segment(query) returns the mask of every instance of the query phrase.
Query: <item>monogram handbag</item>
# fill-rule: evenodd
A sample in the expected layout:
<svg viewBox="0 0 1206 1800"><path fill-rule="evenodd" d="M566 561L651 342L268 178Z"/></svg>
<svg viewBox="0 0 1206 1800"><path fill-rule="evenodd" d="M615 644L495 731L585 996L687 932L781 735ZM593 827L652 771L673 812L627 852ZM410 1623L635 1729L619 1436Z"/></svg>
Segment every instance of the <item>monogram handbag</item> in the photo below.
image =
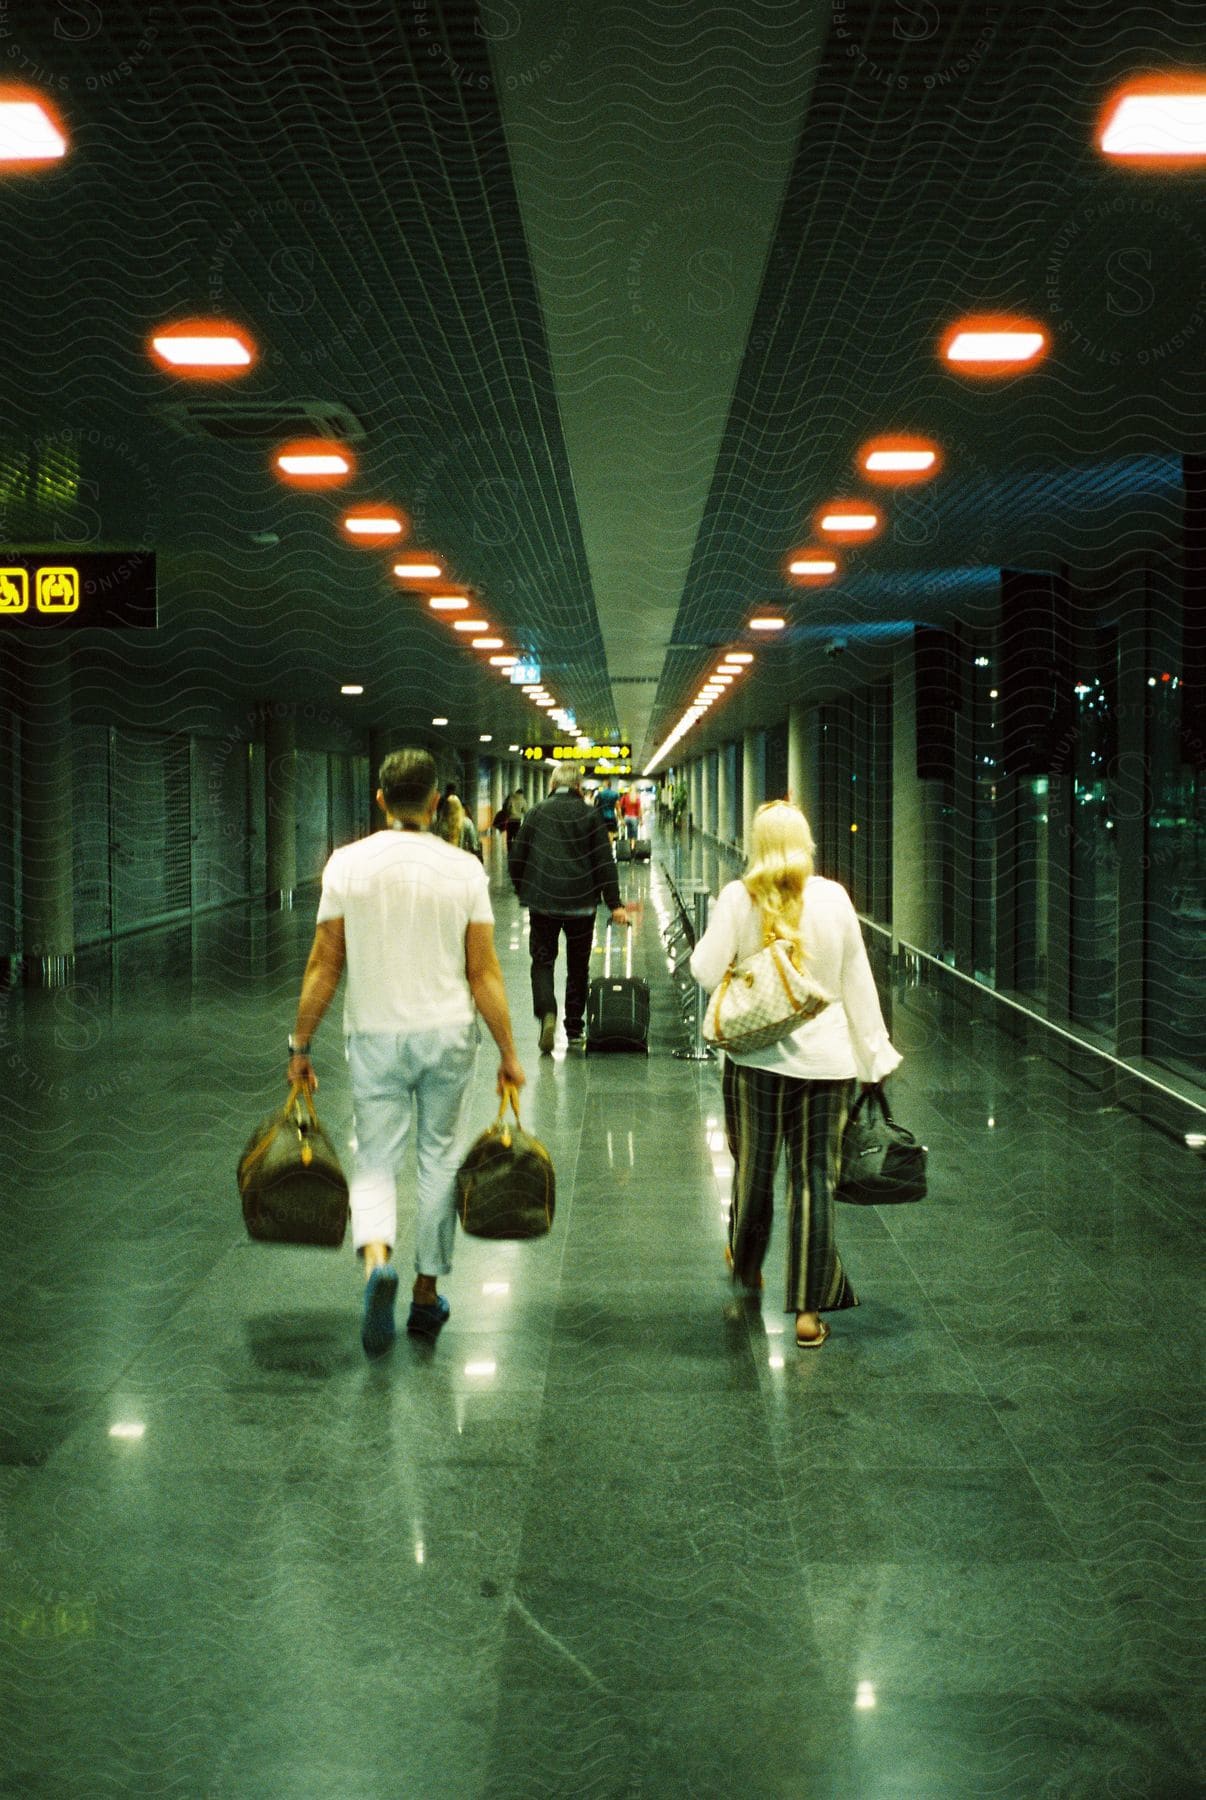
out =
<svg viewBox="0 0 1206 1800"><path fill-rule="evenodd" d="M310 1091L304 1083L294 1083L284 1106L260 1122L248 1141L238 1163L237 1180L246 1227L251 1237L263 1242L338 1248L344 1240L349 1211L348 1185L330 1139L318 1120Z"/></svg>
<svg viewBox="0 0 1206 1800"><path fill-rule="evenodd" d="M927 1194L927 1149L891 1117L881 1083L862 1090L849 1113L841 1144L839 1177L834 1199L852 1205L881 1205L919 1201Z"/></svg>
<svg viewBox="0 0 1206 1800"><path fill-rule="evenodd" d="M518 1098L515 1088L506 1087L495 1122L474 1141L457 1174L457 1206L462 1228L471 1235L493 1239L525 1239L545 1235L552 1225L555 1207L555 1172L547 1149L538 1139L522 1129L519 1119ZM506 1118L508 1103L514 1115L514 1123Z"/></svg>
<svg viewBox="0 0 1206 1800"><path fill-rule="evenodd" d="M787 1035L820 1013L833 999L821 991L811 979L799 971L791 959L791 948L784 940L770 936L761 950L741 963L734 960L711 996L702 1028L705 1041L714 1047L740 1053L761 1049Z"/></svg>

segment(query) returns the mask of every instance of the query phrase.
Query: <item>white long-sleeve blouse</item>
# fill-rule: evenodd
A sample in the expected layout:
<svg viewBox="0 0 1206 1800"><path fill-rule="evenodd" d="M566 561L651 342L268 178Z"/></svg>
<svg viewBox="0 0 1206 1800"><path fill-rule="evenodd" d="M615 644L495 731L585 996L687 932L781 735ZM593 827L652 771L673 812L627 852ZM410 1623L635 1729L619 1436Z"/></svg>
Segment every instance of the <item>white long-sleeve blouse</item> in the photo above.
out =
<svg viewBox="0 0 1206 1800"><path fill-rule="evenodd" d="M814 875L804 885L802 929L805 952L804 970L834 1002L791 1034L762 1049L741 1054L725 1051L735 1063L807 1079L858 1079L865 1082L881 1082L903 1059L890 1042L856 913L842 884ZM709 992L716 987L732 960L745 961L763 946L761 913L740 879L727 884L712 907L708 928L693 950L690 965L696 981Z"/></svg>

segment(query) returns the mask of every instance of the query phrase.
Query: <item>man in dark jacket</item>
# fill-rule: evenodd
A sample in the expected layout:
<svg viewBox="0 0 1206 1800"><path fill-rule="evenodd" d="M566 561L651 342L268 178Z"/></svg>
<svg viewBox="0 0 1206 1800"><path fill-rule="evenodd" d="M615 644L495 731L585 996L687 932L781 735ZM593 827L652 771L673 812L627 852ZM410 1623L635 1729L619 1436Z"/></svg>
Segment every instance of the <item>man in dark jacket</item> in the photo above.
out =
<svg viewBox="0 0 1206 1800"><path fill-rule="evenodd" d="M585 1051L584 1023L595 912L600 898L608 905L614 925L629 925L629 914L621 901L615 863L603 818L586 804L582 794L583 766L564 762L554 769L549 797L528 811L509 851L509 871L516 893L529 912L531 971L534 1016L540 1021L539 1049L544 1055L553 1052L557 1018L553 976L561 933L566 942L565 1025L571 1053Z"/></svg>

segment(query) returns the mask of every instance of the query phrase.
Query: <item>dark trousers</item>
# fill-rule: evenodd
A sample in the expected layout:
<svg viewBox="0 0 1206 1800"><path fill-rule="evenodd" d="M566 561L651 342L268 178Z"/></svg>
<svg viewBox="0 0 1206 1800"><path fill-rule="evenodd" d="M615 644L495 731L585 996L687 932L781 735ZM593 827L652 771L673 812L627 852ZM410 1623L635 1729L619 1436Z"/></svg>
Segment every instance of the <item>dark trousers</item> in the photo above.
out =
<svg viewBox="0 0 1206 1800"><path fill-rule="evenodd" d="M859 1304L838 1257L834 1236L834 1193L838 1155L852 1084L848 1081L806 1080L736 1064L726 1057L722 1082L727 1142L735 1165L728 1237L735 1271L747 1284L755 1285L771 1236L775 1174L781 1152L786 1155L787 1207L786 1310L794 1312L839 1310Z"/></svg>
<svg viewBox="0 0 1206 1800"><path fill-rule="evenodd" d="M579 1036L584 1029L591 949L594 931L594 916L560 916L529 911L529 948L531 959L531 977L534 1015L539 1019L557 1011L554 984L554 972L560 936L564 932L566 948L566 972L564 1010L564 1023L568 1037Z"/></svg>

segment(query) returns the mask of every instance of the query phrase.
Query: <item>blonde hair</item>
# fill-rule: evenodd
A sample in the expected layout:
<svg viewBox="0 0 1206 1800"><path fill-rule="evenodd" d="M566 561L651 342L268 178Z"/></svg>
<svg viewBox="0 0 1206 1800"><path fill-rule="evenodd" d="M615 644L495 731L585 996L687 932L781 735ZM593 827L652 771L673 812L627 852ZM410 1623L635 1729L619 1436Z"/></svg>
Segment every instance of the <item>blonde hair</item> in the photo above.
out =
<svg viewBox="0 0 1206 1800"><path fill-rule="evenodd" d="M802 914L804 884L814 871L815 843L807 820L799 808L787 801L777 800L762 804L754 815L750 834L751 856L742 880L751 899L759 907L765 932L790 944L792 961L798 964L804 957Z"/></svg>
<svg viewBox="0 0 1206 1800"><path fill-rule="evenodd" d="M450 795L445 799L436 822L437 833L446 841L456 847L460 848L465 815L463 804L456 795Z"/></svg>

